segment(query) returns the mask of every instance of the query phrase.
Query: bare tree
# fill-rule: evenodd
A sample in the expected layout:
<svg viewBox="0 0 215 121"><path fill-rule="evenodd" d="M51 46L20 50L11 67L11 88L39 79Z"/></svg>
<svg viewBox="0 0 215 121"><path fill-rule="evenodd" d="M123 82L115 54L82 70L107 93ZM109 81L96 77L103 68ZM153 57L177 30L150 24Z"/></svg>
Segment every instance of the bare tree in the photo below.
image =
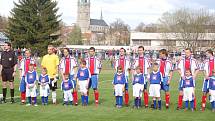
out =
<svg viewBox="0 0 215 121"><path fill-rule="evenodd" d="M8 25L8 19L5 17L0 15L0 31L5 31Z"/></svg>
<svg viewBox="0 0 215 121"><path fill-rule="evenodd" d="M170 37L176 39L182 47L186 48L187 47L191 48L194 52L199 48L201 48L207 46L210 42L214 42L214 40L209 40L211 41L205 40L205 39L207 31L207 26L214 25L215 25L214 22L213 17L214 19L214 14L213 14L207 10L203 9L196 10L192 10L185 8L182 9L180 9L173 12L167 12L163 14L159 21L163 32L168 33L164 36L166 36L168 40Z"/></svg>

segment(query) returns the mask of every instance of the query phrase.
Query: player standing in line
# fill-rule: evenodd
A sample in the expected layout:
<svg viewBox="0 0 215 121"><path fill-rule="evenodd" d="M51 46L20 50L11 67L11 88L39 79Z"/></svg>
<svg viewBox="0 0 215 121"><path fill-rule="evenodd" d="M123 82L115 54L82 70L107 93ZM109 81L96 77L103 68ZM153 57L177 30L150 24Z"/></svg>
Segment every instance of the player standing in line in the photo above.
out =
<svg viewBox="0 0 215 121"><path fill-rule="evenodd" d="M212 111L213 112L215 112L215 70L213 70L212 73L213 73L211 77L209 78L208 85L209 92L211 105Z"/></svg>
<svg viewBox="0 0 215 121"><path fill-rule="evenodd" d="M121 108L122 107L123 97L123 93L125 89L125 85L126 79L125 74L123 72L122 66L119 66L117 69L117 71L115 75L114 74L114 79L112 83L113 83L114 87L114 93L116 101L116 106L117 108Z"/></svg>
<svg viewBox="0 0 215 121"><path fill-rule="evenodd" d="M38 76L36 71L34 69L34 64L29 64L29 70L26 74L25 78L26 84L26 96L28 99L28 104L25 106L30 106L31 104L35 106L39 106L37 104L37 88L36 84L38 80Z"/></svg>
<svg viewBox="0 0 215 121"><path fill-rule="evenodd" d="M208 83L209 78L212 76L212 72L215 68L215 62L213 54L213 51L212 50L208 50L207 49L206 54L207 59L205 60L203 66L204 64L203 68L205 76L203 83L202 92L203 92L202 99L202 103L201 108L202 106L202 111L204 111L206 106L207 96L207 94L209 91L207 87L209 86L207 85Z"/></svg>
<svg viewBox="0 0 215 121"><path fill-rule="evenodd" d="M161 89L165 91L166 109L170 108L169 107L170 99L170 95L169 88L170 82L172 78L173 69L172 64L172 63L168 58L168 53L166 49L161 49L159 52L159 59L156 60L156 61L159 65L159 70L161 73L163 78L163 82L161 84Z"/></svg>
<svg viewBox="0 0 215 121"><path fill-rule="evenodd" d="M135 106L138 110L141 106L141 101L142 93L144 89L145 79L144 74L141 73L141 68L142 67L138 66L136 68L136 74L133 75L133 83L132 81L133 87L133 95L135 99L134 100L134 108Z"/></svg>
<svg viewBox="0 0 215 121"><path fill-rule="evenodd" d="M50 79L48 75L47 74L47 70L48 69L44 68L42 69L42 73L40 74L38 83L40 84L40 96L42 101L42 105L48 105L48 97L50 89L49 85L50 83Z"/></svg>
<svg viewBox="0 0 215 121"><path fill-rule="evenodd" d="M88 96L87 91L88 93L88 87L91 76L90 71L86 66L86 61L84 60L82 60L80 64L80 68L78 69L77 76L77 83L79 86L79 87L81 94L82 106L87 106L88 104Z"/></svg>
<svg viewBox="0 0 215 121"><path fill-rule="evenodd" d="M73 80L70 78L69 79L69 74L64 74L64 79L63 79L61 84L61 88L63 91L64 103L62 104L69 105L69 104L72 105L73 103L73 98L72 94L74 86Z"/></svg>
<svg viewBox="0 0 215 121"><path fill-rule="evenodd" d="M129 72L131 65L129 59L126 58L125 53L126 55L126 50L124 48L120 48L119 53L119 59L118 57L115 61L115 69L117 73L117 69L120 65L122 67L123 73L124 73L126 78L125 87L125 97L124 95L125 101L125 105L128 106L129 104L129 99L128 86L128 82Z"/></svg>
<svg viewBox="0 0 215 121"><path fill-rule="evenodd" d="M160 94L161 84L163 80L162 74L159 70L159 66L158 63L154 63L153 66L153 72L150 73L150 78L149 76L150 80L149 78L150 85L149 90L149 97L150 95L153 99L153 102L154 106L153 106L155 110L157 108L156 105L156 100L158 100L158 105L158 109L161 110L161 101Z"/></svg>
<svg viewBox="0 0 215 121"><path fill-rule="evenodd" d="M21 99L21 104L25 104L26 100L26 89L25 76L26 74L29 70L29 64L33 64L34 66L34 70L36 70L36 62L31 56L31 51L27 49L26 51L25 49L25 56L20 62L19 68L20 80L20 87L19 87L21 94L20 93Z"/></svg>
<svg viewBox="0 0 215 121"><path fill-rule="evenodd" d="M69 55L69 50L70 49L66 48L63 49L64 57L63 56L60 62L60 67L59 65L61 74L63 80L65 80L64 74L69 75L69 79L73 81L74 85L74 90L72 94L73 94L74 102L75 105L78 105L78 96L76 88L76 84L75 77L74 77L77 72L77 62L75 58Z"/></svg>
<svg viewBox="0 0 215 121"><path fill-rule="evenodd" d="M94 47L90 47L89 52L89 57L85 58L86 62L86 66L90 71L91 77L89 83L88 92L89 90L89 88L93 88L94 92L95 101L96 107L99 103L99 95L98 86L99 78L99 74L101 70L102 66L101 60L97 57L96 56L95 49ZM89 92L88 93L89 95Z"/></svg>
<svg viewBox="0 0 215 121"><path fill-rule="evenodd" d="M186 48L185 51L185 57L180 60L179 61L177 67L178 65L178 71L181 77L180 81L179 82L179 90L178 105L177 110L180 110L182 108L183 92L183 91L180 85L181 85L183 79L184 81L185 79L185 70L191 70L191 74L193 77L195 81L195 79L198 73L199 69L196 59L192 58L191 56L192 52L191 54L191 50L190 48ZM196 109L196 99L194 96L194 109Z"/></svg>
<svg viewBox="0 0 215 121"><path fill-rule="evenodd" d="M143 74L145 83L144 88L144 104L147 109L148 105L148 96L147 87L147 83L148 73L149 75L151 65L149 60L145 57L144 56L144 48L143 46L139 46L138 49L138 56L139 57L135 58L133 65L133 69L137 69L135 68L139 66L140 68L141 73ZM133 71L133 74L135 74L135 71Z"/></svg>

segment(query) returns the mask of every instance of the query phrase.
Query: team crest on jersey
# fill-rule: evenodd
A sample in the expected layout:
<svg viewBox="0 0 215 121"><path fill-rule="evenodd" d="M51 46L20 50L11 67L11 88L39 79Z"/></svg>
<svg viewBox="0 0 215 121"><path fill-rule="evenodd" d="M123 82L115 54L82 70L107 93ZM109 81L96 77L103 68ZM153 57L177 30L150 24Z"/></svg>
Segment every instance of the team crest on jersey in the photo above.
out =
<svg viewBox="0 0 215 121"><path fill-rule="evenodd" d="M213 85L215 86L215 81L213 81Z"/></svg>
<svg viewBox="0 0 215 121"><path fill-rule="evenodd" d="M68 89L69 88L69 84L68 83L64 83L65 88Z"/></svg>
<svg viewBox="0 0 215 121"><path fill-rule="evenodd" d="M155 75L153 75L152 79L155 80L157 80L157 76Z"/></svg>
<svg viewBox="0 0 215 121"><path fill-rule="evenodd" d="M117 79L118 81L121 80L121 76L117 76Z"/></svg>
<svg viewBox="0 0 215 121"><path fill-rule="evenodd" d="M190 85L190 81L189 80L185 80L185 84L188 85Z"/></svg>
<svg viewBox="0 0 215 121"><path fill-rule="evenodd" d="M137 76L135 79L135 82L138 82L139 80L139 78Z"/></svg>
<svg viewBox="0 0 215 121"><path fill-rule="evenodd" d="M29 74L29 79L33 79L33 74Z"/></svg>
<svg viewBox="0 0 215 121"><path fill-rule="evenodd" d="M84 76L84 72L82 70L80 73L80 76Z"/></svg>
<svg viewBox="0 0 215 121"><path fill-rule="evenodd" d="M47 82L46 81L44 77L43 77L41 81L43 83Z"/></svg>

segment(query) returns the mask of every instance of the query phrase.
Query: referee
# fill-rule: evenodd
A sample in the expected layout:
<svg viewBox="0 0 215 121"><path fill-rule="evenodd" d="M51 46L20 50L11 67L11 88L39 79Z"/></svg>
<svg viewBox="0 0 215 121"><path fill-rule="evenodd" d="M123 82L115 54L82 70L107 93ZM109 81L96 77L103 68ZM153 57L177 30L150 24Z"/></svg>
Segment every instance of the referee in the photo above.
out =
<svg viewBox="0 0 215 121"><path fill-rule="evenodd" d="M2 82L3 98L4 103L6 103L7 86L7 81L9 81L11 97L11 103L14 103L14 78L16 70L17 64L17 58L14 52L11 47L11 43L7 42L5 42L4 49L4 50L1 55L0 64L0 66L2 70L1 69Z"/></svg>

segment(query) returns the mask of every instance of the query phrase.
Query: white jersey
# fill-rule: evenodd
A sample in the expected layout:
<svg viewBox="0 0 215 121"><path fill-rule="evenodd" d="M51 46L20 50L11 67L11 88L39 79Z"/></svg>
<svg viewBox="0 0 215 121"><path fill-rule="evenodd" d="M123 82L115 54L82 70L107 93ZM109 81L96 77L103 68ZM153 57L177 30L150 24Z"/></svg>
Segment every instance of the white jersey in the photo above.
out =
<svg viewBox="0 0 215 121"><path fill-rule="evenodd" d="M156 61L159 65L159 70L162 74L162 77L168 77L170 72L174 70L173 69L172 62L168 59L164 60L160 59L157 59Z"/></svg>
<svg viewBox="0 0 215 121"><path fill-rule="evenodd" d="M68 69L70 75L74 75L75 73L74 68L77 67L77 62L75 58L71 56L70 56L67 58L63 57L60 62L60 65L59 65L62 72L65 73L66 71L66 66L70 66L68 67L69 71ZM66 65L66 59L69 59L69 65Z"/></svg>
<svg viewBox="0 0 215 121"><path fill-rule="evenodd" d="M125 74L125 76L128 76L129 75L128 70L129 68L130 70L131 66L129 59L128 60L125 56L123 59L117 58L115 61L115 66L114 64L116 72L117 72L117 70L118 66L122 66L123 70L123 71Z"/></svg>
<svg viewBox="0 0 215 121"><path fill-rule="evenodd" d="M30 57L31 58L24 58L20 61L19 70L22 70L21 73L22 76L26 76L24 75L28 72L28 68L29 64L34 64L35 68L36 67L36 63L35 59L34 59Z"/></svg>
<svg viewBox="0 0 215 121"><path fill-rule="evenodd" d="M150 61L145 57L144 56L142 60L140 57L136 57L138 58L135 58L133 65L133 69L134 69L138 66L140 66L140 67L142 70L141 74L142 72L145 76L146 75L149 73L148 70L151 66Z"/></svg>
<svg viewBox="0 0 215 121"><path fill-rule="evenodd" d="M100 59L98 57L94 56L95 57L89 57L85 59L86 61L86 63L87 69L88 67L92 75L95 74L99 74L100 72L101 67L102 69L102 64Z"/></svg>
<svg viewBox="0 0 215 121"><path fill-rule="evenodd" d="M215 68L215 62L214 58L210 60L210 59L205 60L203 64L203 70L204 70L206 75L208 76L212 76L212 70L214 70Z"/></svg>
<svg viewBox="0 0 215 121"><path fill-rule="evenodd" d="M189 67L191 70L192 76L195 72L195 71L199 69L198 63L197 63L196 59L192 58L189 59L190 63L190 67ZM177 67L181 72L182 76L181 74L182 77L185 76L185 64L186 66L185 62L185 58L181 58L183 59L179 60Z"/></svg>

